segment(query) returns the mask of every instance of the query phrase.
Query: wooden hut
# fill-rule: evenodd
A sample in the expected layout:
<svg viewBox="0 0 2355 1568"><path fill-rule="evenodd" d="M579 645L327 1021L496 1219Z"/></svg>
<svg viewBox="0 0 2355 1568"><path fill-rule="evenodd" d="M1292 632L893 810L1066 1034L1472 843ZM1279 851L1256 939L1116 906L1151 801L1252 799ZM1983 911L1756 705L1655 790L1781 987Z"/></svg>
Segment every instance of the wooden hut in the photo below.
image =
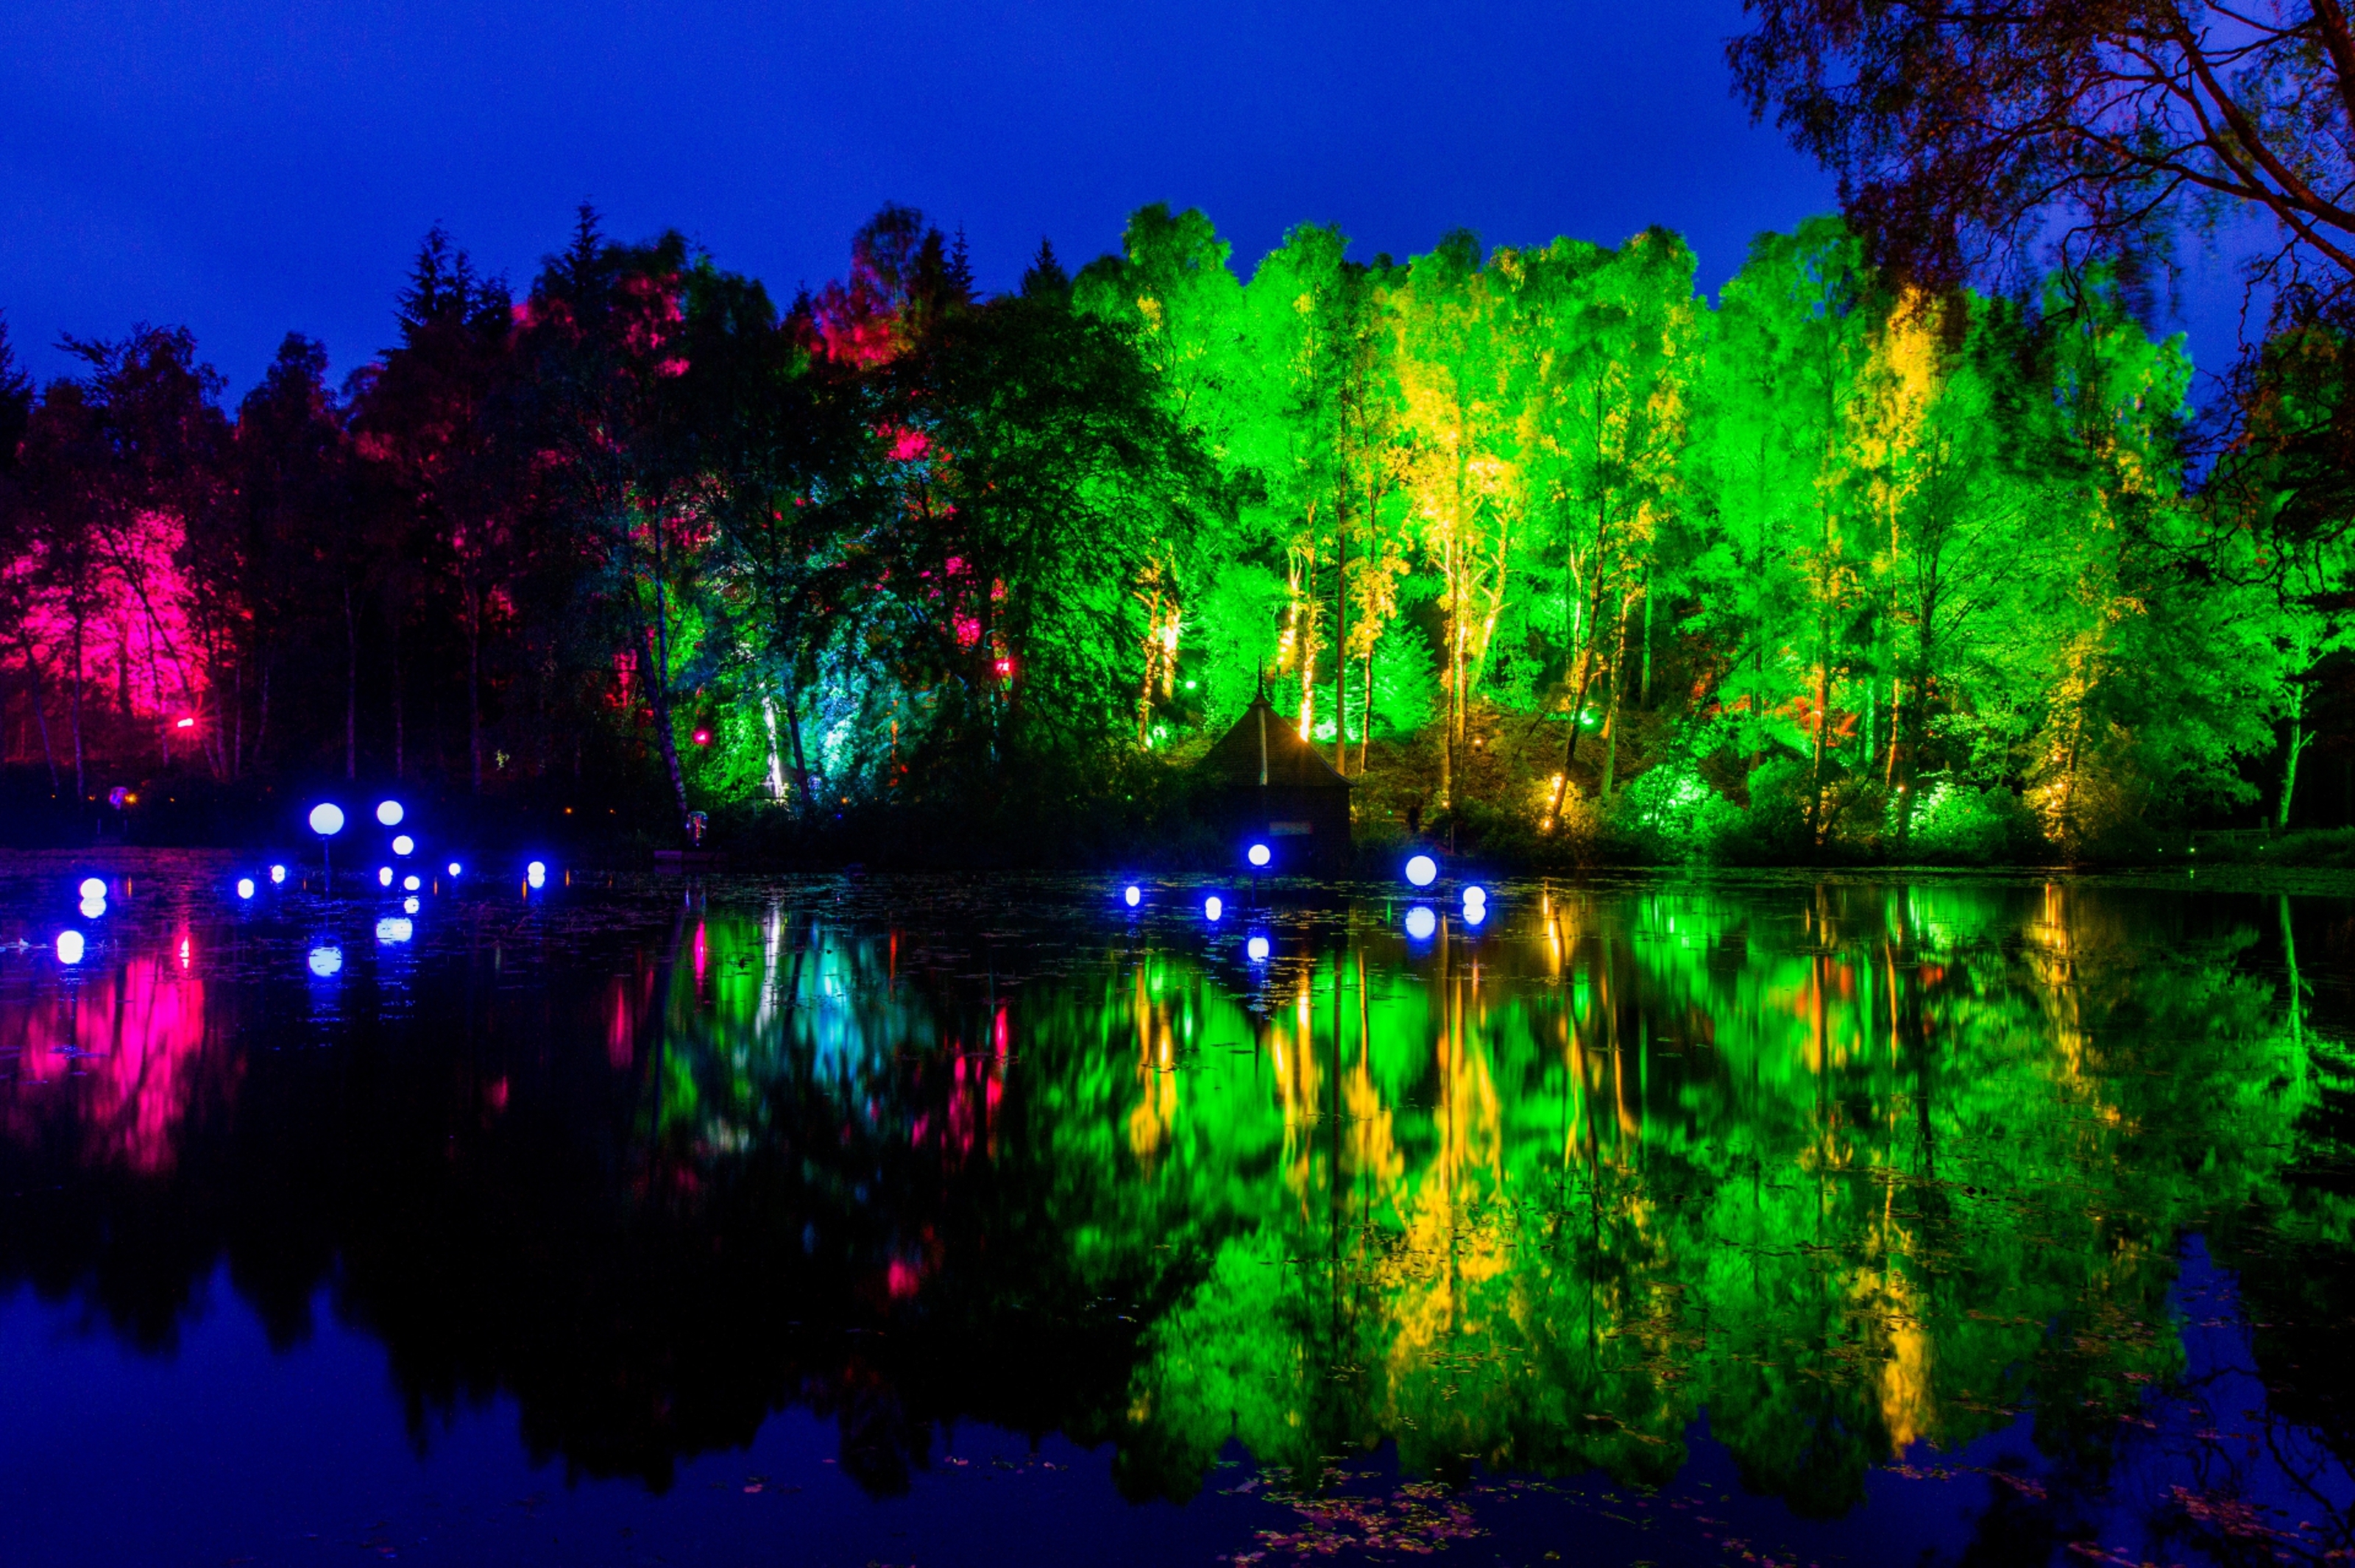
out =
<svg viewBox="0 0 2355 1568"><path fill-rule="evenodd" d="M1239 859L1251 842L1266 842L1273 857L1269 869L1274 873L1338 875L1350 869L1350 784L1262 697L1256 697L1238 723L1206 753L1197 770L1217 784L1214 810L1220 829L1231 837Z"/></svg>

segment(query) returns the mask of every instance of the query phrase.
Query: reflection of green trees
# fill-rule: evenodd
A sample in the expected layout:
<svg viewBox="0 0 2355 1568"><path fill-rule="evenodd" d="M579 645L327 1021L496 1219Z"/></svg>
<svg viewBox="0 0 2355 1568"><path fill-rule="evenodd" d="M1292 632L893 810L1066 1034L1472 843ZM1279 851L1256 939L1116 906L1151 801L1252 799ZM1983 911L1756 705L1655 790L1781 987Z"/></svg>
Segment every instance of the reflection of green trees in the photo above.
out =
<svg viewBox="0 0 2355 1568"><path fill-rule="evenodd" d="M1414 955L1361 913L1346 932L1303 921L1263 976L1221 974L1191 956L1150 947L1116 957L1098 980L1036 983L961 1013L897 971L887 941L751 923L707 925L700 982L681 950L655 1118L709 1157L829 1130L933 1168L987 1168L1007 1209L971 1234L1025 1233L1030 1266L1140 1319L1144 1338L1125 1410L1103 1412L1133 1489L1188 1493L1230 1437L1287 1465L1394 1437L1409 1467L1443 1467L1463 1456L1551 1472L1599 1465L1631 1479L1667 1477L1702 1413L1754 1484L1825 1512L1861 1500L1864 1470L1915 1440L1957 1445L2035 1405L2041 1442L2097 1463L2139 1381L2169 1373L2179 1355L2166 1299L2179 1229L2279 1201L2318 1078L2275 985L2231 962L2254 932L2208 927L2180 903L2078 890L1954 887L1534 898L1476 942L1453 930ZM929 1302L966 1298L1005 1264L899 1237L892 1280Z"/></svg>

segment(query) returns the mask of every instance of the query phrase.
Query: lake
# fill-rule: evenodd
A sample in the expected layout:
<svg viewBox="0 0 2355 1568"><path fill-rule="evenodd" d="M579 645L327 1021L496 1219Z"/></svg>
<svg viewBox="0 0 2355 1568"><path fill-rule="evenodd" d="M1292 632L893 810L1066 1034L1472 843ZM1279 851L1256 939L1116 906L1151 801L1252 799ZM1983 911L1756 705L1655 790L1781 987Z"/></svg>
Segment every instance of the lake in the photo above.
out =
<svg viewBox="0 0 2355 1568"><path fill-rule="evenodd" d="M1508 881L1467 905L1457 889L1142 881L1132 911L1118 880L660 877L506 867L401 887L202 854L0 859L0 1558L20 1563L769 1563L846 1565L1407 1562L1651 1564L2323 1563L2355 1553L2355 900L2060 880ZM75 907L89 875L107 882L103 913Z"/></svg>

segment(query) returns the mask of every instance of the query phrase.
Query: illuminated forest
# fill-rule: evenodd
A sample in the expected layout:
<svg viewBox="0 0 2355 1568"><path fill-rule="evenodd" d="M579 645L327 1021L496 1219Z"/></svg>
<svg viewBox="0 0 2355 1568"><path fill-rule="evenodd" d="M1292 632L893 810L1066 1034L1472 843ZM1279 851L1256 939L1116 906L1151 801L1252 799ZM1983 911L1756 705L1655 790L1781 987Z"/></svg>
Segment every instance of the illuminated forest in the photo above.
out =
<svg viewBox="0 0 2355 1568"><path fill-rule="evenodd" d="M1014 293L983 297L960 240L889 207L854 237L848 276L784 304L674 235L621 244L584 208L574 240L518 292L432 233L397 302L397 342L340 382L299 335L234 408L188 332L158 327L67 345L83 368L36 390L0 346L0 725L15 798L90 802L160 779L231 792L364 777L517 803L624 805L665 843L698 809L751 842L1075 823L1135 837L1183 814L1185 768L1260 689L1352 780L1360 837L1395 836L1406 810L1528 861L1869 859L1982 861L2139 854L2191 824L2339 825L2348 769L2338 715L2347 549L2317 444L2338 422L2347 339L2324 320L2282 330L2230 382L2232 441L2199 445L2184 346L2146 332L2129 276L2094 263L2002 294L1893 283L1839 219L1764 236L1712 302L1676 234L1487 251L1462 232L1410 260L1350 261L1339 231L1304 224L1244 275L1205 216L1148 206L1131 217L1121 251L1069 273L1044 245Z"/></svg>

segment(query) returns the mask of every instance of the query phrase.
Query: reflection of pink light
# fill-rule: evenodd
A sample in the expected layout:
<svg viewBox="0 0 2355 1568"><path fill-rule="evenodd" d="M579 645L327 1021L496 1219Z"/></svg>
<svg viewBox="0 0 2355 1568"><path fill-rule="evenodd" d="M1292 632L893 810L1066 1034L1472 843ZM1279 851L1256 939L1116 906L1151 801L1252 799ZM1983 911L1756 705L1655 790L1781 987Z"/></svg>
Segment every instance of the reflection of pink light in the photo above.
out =
<svg viewBox="0 0 2355 1568"><path fill-rule="evenodd" d="M695 936L693 955L693 971L699 988L705 975L707 959L706 927L699 923Z"/></svg>
<svg viewBox="0 0 2355 1568"><path fill-rule="evenodd" d="M187 1112L196 1089L196 1069L206 1036L203 984L176 972L157 954L129 960L114 972L93 971L72 996L54 994L28 1008L0 1010L0 1054L14 1044L18 1068L15 1083L0 1093L0 1122L19 1139L38 1138L40 1125L53 1115L69 1115L84 1128L92 1154L148 1173L168 1168L173 1160L172 1133Z"/></svg>
<svg viewBox="0 0 2355 1568"><path fill-rule="evenodd" d="M890 1297L895 1300L905 1299L916 1294L921 1282L921 1270L902 1260L894 1258L890 1264L888 1272L888 1288Z"/></svg>

